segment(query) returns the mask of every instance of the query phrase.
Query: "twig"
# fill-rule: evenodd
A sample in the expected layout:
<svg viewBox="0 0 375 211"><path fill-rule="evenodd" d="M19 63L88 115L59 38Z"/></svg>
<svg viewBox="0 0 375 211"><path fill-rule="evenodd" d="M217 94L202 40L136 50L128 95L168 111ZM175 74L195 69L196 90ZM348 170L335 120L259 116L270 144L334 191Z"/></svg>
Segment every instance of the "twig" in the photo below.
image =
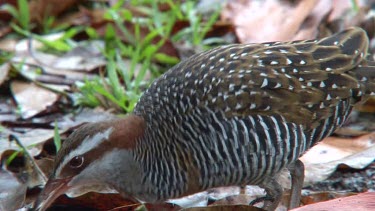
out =
<svg viewBox="0 0 375 211"><path fill-rule="evenodd" d="M15 135L11 134L10 136L9 134L9 138L12 142L13 139L19 147L23 150L25 155L28 159L31 164L32 168L37 172L39 176L43 179L44 183L48 182L47 181L47 178L43 172L36 163L33 157L32 157L27 149Z"/></svg>

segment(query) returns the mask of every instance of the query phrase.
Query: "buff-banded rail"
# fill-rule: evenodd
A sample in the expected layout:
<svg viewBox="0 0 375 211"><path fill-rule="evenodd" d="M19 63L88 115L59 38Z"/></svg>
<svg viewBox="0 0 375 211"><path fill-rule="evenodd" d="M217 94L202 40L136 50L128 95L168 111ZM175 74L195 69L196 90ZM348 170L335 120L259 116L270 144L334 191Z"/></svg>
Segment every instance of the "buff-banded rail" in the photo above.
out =
<svg viewBox="0 0 375 211"><path fill-rule="evenodd" d="M265 189L266 193L264 208L268 210L274 210L280 202L283 189L277 181L281 170L290 169L292 181L290 208L298 207L303 179L303 164L297 159L322 139L330 135L345 122L354 105L364 101L375 92L375 64L366 60L369 42L366 32L359 28L351 28L326 38L315 40L253 44L235 44L218 47L195 55L176 65L153 82L140 99L133 112L122 118L83 125L66 139L56 157L53 172L35 204L35 210L45 210L59 195L71 191L93 187L114 189L123 196L144 202L158 203L166 200L184 196L215 187L257 185Z"/></svg>

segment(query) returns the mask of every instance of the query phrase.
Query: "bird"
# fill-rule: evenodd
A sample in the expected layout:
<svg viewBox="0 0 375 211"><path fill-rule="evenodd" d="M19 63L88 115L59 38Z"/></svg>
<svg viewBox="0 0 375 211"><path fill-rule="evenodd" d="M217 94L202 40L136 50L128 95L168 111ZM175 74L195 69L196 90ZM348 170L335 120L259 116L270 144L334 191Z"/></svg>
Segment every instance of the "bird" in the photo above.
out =
<svg viewBox="0 0 375 211"><path fill-rule="evenodd" d="M367 59L369 40L364 29L352 27L327 37L314 40L244 44L232 44L218 47L194 55L171 68L154 81L143 93L132 112L120 118L85 124L74 131L63 143L55 158L53 171L34 205L35 210L45 210L60 195L70 191L89 189L93 187L114 189L124 197L142 202L159 203L172 199L189 195L215 187L256 185L265 189L263 209L274 210L279 204L283 189L277 180L282 170L290 170L292 180L290 208L298 207L304 174L303 165L299 157L324 138L330 135L345 122L354 105L365 102L375 91L375 64Z"/></svg>

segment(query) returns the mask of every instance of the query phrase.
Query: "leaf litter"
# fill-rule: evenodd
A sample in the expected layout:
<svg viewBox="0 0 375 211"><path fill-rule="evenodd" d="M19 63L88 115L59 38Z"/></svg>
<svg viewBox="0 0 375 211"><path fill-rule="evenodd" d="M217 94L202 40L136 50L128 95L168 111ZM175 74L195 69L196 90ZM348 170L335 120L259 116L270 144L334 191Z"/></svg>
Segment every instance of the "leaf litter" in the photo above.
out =
<svg viewBox="0 0 375 211"><path fill-rule="evenodd" d="M96 75L106 62L99 49L103 46L100 42L84 43L62 55L56 55L38 51L40 44L36 43L30 44L30 40L16 41L12 39L0 42L0 49L14 49L15 54L11 61L0 65L0 84L1 88L0 109L0 122L2 126L0 136L0 156L3 164L20 147L13 142L8 142L10 135L17 136L46 174L50 171L54 154L53 135L54 120L56 120L63 139L72 131L68 129L86 122L92 122L116 117L99 109L99 111L85 109L74 114L62 111L58 106L66 106L70 111L69 95L61 94L74 90L74 83ZM262 1L250 0L246 1L228 0L223 8L220 21L232 27L222 27L226 32L212 30L212 35L233 36L241 42L282 41L301 39L311 39L324 36L350 26L357 25L364 27L371 37L374 26L370 7L361 0L358 4L359 10L355 14L349 1L331 1L325 0L303 1L282 1L270 0ZM375 196L370 193L359 194L355 199L352 195L359 192L374 191L375 169L374 161L375 157L373 115L375 109L374 98L358 109L367 114L355 119L336 132L337 136L327 138L310 150L301 158L305 164L306 176L302 202L310 205L300 209L315 209L311 205L331 207L320 201L343 197L344 202L360 202L368 209L368 199ZM25 157L19 154L11 165L0 170L0 183L8 185L0 187L0 210L11 210L19 208L35 199L35 194L27 194L43 183L24 161ZM264 194L263 190L255 186L247 186L245 190L246 195L242 194L239 187L218 188L189 196L179 200L171 201L184 207L193 206L204 206L208 209L221 208L225 210L249 209L249 206L227 204L247 204L256 197ZM90 193L74 199L61 196L56 203L79 206L86 203L86 207L100 207L104 209L121 209L122 205L131 209L138 209L141 205L133 204L114 194L104 194ZM61 19L73 25L77 23L75 17L80 17L81 24L87 23L96 28L97 32L102 34L106 20L102 19L103 11L80 8L76 13L71 13ZM66 8L74 7L74 1L68 1L63 7L48 11L57 16ZM168 41L162 50L168 54L177 56L176 48ZM36 5L35 10L41 11L31 18L39 22L41 17L47 14L44 7ZM288 197L287 191L283 197L283 203L277 210L285 210ZM25 66L17 71L21 75L15 78L12 73L16 66L21 64ZM287 173L281 183L287 188L290 184ZM164 205L166 210L179 210L179 206ZM101 202L94 205L89 202L99 196ZM12 31L5 27L0 35L4 36ZM145 204L148 209L155 209L155 205ZM141 29L142 34L148 34L147 29ZM125 23L133 31L132 23ZM202 210L205 208L192 208L188 210ZM181 22L180 27L186 27L185 23ZM115 203L111 203L114 198L119 200ZM92 23L89 17L96 17ZM124 42L129 41L124 37ZM37 4L37 0L31 3Z"/></svg>

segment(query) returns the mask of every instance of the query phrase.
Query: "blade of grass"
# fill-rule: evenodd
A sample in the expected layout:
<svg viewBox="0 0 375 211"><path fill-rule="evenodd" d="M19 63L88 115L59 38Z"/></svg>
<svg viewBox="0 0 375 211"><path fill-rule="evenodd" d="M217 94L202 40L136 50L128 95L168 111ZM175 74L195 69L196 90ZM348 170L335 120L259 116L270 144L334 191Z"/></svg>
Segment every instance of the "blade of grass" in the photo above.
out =
<svg viewBox="0 0 375 211"><path fill-rule="evenodd" d="M55 121L54 124L54 144L56 148L56 152L58 152L60 150L61 146L61 139L58 128L57 121Z"/></svg>
<svg viewBox="0 0 375 211"><path fill-rule="evenodd" d="M30 17L28 1L26 0L18 0L17 2L19 10L19 14L18 21L19 21L22 28L26 30L29 30L30 28Z"/></svg>

